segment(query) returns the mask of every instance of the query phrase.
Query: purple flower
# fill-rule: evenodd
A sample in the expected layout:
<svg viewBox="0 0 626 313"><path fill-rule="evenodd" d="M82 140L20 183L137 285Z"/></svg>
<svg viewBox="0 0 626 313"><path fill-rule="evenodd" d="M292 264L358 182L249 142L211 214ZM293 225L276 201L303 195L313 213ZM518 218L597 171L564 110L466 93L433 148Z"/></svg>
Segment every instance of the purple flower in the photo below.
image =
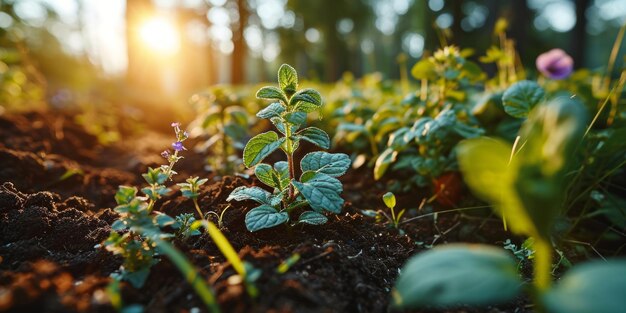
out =
<svg viewBox="0 0 626 313"><path fill-rule="evenodd" d="M168 159L169 159L170 155L171 155L169 150L166 150L162 152L161 155L163 158Z"/></svg>
<svg viewBox="0 0 626 313"><path fill-rule="evenodd" d="M172 146L174 150L179 152L187 149L183 146L183 145L181 141L177 141L177 142L172 143Z"/></svg>
<svg viewBox="0 0 626 313"><path fill-rule="evenodd" d="M180 123L178 122L173 122L172 124L171 122L171 127L177 128L180 127Z"/></svg>
<svg viewBox="0 0 626 313"><path fill-rule="evenodd" d="M567 53L560 49L553 49L538 56L536 60L536 66L539 71L544 75L549 78L558 80L563 79L567 77L572 73L573 69L573 59Z"/></svg>

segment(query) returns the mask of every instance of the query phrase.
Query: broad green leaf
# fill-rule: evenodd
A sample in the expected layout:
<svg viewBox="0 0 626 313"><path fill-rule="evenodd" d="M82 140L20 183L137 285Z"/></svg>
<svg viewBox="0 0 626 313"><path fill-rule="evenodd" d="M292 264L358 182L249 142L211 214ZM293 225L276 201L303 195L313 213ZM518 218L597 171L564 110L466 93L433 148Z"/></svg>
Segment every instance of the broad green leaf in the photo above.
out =
<svg viewBox="0 0 626 313"><path fill-rule="evenodd" d="M335 177L343 175L347 170L350 167L351 161L348 155L341 153L334 153L334 154L321 151L306 154L301 161L301 167L302 171L313 171Z"/></svg>
<svg viewBox="0 0 626 313"><path fill-rule="evenodd" d="M375 180L379 180L384 174L388 168L391 163L395 162L398 152L390 148L388 148L380 154L376 161L374 169L374 176Z"/></svg>
<svg viewBox="0 0 626 313"><path fill-rule="evenodd" d="M229 116L230 116L230 123L245 127L246 126L248 125L248 114L244 108L239 106L231 106L224 109L224 113Z"/></svg>
<svg viewBox="0 0 626 313"><path fill-rule="evenodd" d="M301 214L299 218L298 223L303 223L313 225L320 225L325 224L328 220L328 218L324 215L320 213L313 211L306 211Z"/></svg>
<svg viewBox="0 0 626 313"><path fill-rule="evenodd" d="M277 87L273 86L265 86L267 87L263 87L257 91L256 97L260 99L277 100L281 101L286 104L288 103L287 99L285 95L282 90Z"/></svg>
<svg viewBox="0 0 626 313"><path fill-rule="evenodd" d="M269 105L257 113L256 116L260 118L269 119L276 117L280 117L280 116L285 110L284 106L278 102L274 102Z"/></svg>
<svg viewBox="0 0 626 313"><path fill-rule="evenodd" d="M414 78L420 80L424 79L427 80L433 80L437 78L437 75L434 64L425 58L415 64L411 70L411 73Z"/></svg>
<svg viewBox="0 0 626 313"><path fill-rule="evenodd" d="M303 129L296 134L301 137L300 139L310 142L324 149L330 149L330 139L327 133L320 129L315 127L310 127Z"/></svg>
<svg viewBox="0 0 626 313"><path fill-rule="evenodd" d="M306 121L307 116L305 112L290 112L292 113L285 114L284 119L288 122L295 125L301 125L305 123Z"/></svg>
<svg viewBox="0 0 626 313"><path fill-rule="evenodd" d="M439 307L484 306L508 302L514 299L521 291L522 283L517 272L517 264L505 250L485 245L453 244L435 248L412 257L403 267L392 294L395 306L400 308Z"/></svg>
<svg viewBox="0 0 626 313"><path fill-rule="evenodd" d="M298 85L298 79L296 70L288 64L284 64L279 68L278 75L278 80L280 88L287 94L292 94L296 92Z"/></svg>
<svg viewBox="0 0 626 313"><path fill-rule="evenodd" d="M270 204L271 194L267 191L261 188L253 186L253 187L240 186L233 190L225 201L237 200L235 201L252 200L262 204Z"/></svg>
<svg viewBox="0 0 626 313"><path fill-rule="evenodd" d="M475 195L493 205L497 212L505 218L507 222L510 221L512 230L518 234L533 236L538 234L534 224L523 207L514 189L517 167L515 160L509 164L512 147L503 141L486 138L479 138L462 141L457 147L457 154L459 165L465 181Z"/></svg>
<svg viewBox="0 0 626 313"><path fill-rule="evenodd" d="M243 139L247 136L248 132L248 128L237 124L233 124L229 123L229 124L225 125L223 130L226 135L230 138L236 141L239 140Z"/></svg>
<svg viewBox="0 0 626 313"><path fill-rule="evenodd" d="M622 259L602 261L594 261L576 266L562 277L563 278L552 288L545 293L542 297L543 302L548 312L553 313L616 313L623 312L626 307L626 260Z"/></svg>
<svg viewBox="0 0 626 313"><path fill-rule="evenodd" d="M164 227L172 225L177 222L176 221L176 220L168 215L164 214L165 213L156 212L156 216L154 218L154 223L160 227Z"/></svg>
<svg viewBox="0 0 626 313"><path fill-rule="evenodd" d="M267 185L271 187L279 187L275 178L277 177L277 172L276 174L274 170L270 165L263 163L259 164L255 167L255 176L262 182Z"/></svg>
<svg viewBox="0 0 626 313"><path fill-rule="evenodd" d="M243 162L246 167L250 167L255 165L262 161L266 157L278 148L285 140L285 138L279 138L277 134L273 131L269 131L258 135L252 138L246 145L244 149L243 156Z"/></svg>
<svg viewBox="0 0 626 313"><path fill-rule="evenodd" d="M308 113L313 111L317 109L322 105L322 101L321 96L316 90L309 88L303 89L294 94L290 101L290 106L294 106L296 110Z"/></svg>
<svg viewBox="0 0 626 313"><path fill-rule="evenodd" d="M582 139L586 123L586 114L583 104L565 97L552 100L548 104L539 106L533 110L520 131L520 135L525 144L514 158L518 164L516 178L514 186L521 202L540 233L546 238L551 234L556 219L561 212L567 186L566 176L578 159L575 154L575 150Z"/></svg>
<svg viewBox="0 0 626 313"><path fill-rule="evenodd" d="M322 173L316 173L314 177L303 183L293 180L292 183L309 203L314 210L327 210L334 213L339 214L343 205L344 200L339 195L343 189L341 183L335 178Z"/></svg>
<svg viewBox="0 0 626 313"><path fill-rule="evenodd" d="M541 100L544 96L545 92L535 81L522 80L514 84L505 91L502 98L505 112L510 115L517 118L526 118L533 107L534 108Z"/></svg>
<svg viewBox="0 0 626 313"><path fill-rule="evenodd" d="M266 205L262 205L251 210L246 214L245 219L245 223L247 228L250 232L254 232L262 229L269 228L285 223L289 220L288 214L285 212L279 212L274 208L270 206Z"/></svg>

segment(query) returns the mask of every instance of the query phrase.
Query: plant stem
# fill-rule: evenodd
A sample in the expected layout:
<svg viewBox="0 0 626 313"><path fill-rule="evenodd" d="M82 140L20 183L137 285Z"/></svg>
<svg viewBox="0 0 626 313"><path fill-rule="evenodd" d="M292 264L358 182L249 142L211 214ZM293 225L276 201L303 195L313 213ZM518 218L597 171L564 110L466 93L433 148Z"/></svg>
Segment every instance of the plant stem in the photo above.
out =
<svg viewBox="0 0 626 313"><path fill-rule="evenodd" d="M287 160L288 164L290 181L295 178L295 172L293 156L294 151L293 150L293 144L291 138L291 125L288 123L284 123L285 127L285 135L286 139L285 141ZM288 197L289 201L293 200L294 196L294 186L290 183L289 188Z"/></svg>
<svg viewBox="0 0 626 313"><path fill-rule="evenodd" d="M541 292L546 290L550 287L551 283L552 251L552 246L549 240L544 238L538 238L534 244L535 253L534 264L534 283L538 291Z"/></svg>
<svg viewBox="0 0 626 313"><path fill-rule="evenodd" d="M204 219L204 217L201 210L199 206L196 198L191 199L193 200L194 206L196 210L199 215L200 219Z"/></svg>

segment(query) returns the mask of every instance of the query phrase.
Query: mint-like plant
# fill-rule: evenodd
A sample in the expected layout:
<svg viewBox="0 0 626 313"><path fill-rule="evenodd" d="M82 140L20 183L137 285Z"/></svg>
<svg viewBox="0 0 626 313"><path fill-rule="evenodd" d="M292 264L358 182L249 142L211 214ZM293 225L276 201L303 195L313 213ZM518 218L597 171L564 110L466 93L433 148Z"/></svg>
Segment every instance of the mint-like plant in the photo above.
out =
<svg viewBox="0 0 626 313"><path fill-rule="evenodd" d="M253 137L245 146L243 156L244 165L249 168L255 167L255 174L260 181L275 189L271 193L259 187L237 187L229 196L227 201L253 200L261 204L248 212L245 219L246 227L252 232L286 223L290 220L289 212L308 205L312 209L304 212L298 217L298 223L317 225L323 224L328 221L322 212L340 213L344 200L339 196L343 189L341 183L336 177L343 175L352 163L346 154L334 154L320 151L308 153L300 162L301 176L297 178L294 154L303 139L324 149L330 148L330 140L327 133L316 127L303 127L306 122L307 114L319 109L322 105L321 95L315 90L310 88L298 90L298 78L295 69L284 63L278 71L279 87L271 86L262 87L256 94L256 98L276 101L257 113L258 117L270 120L279 132L269 131ZM279 161L272 165L260 162L279 148L285 153L288 161Z"/></svg>

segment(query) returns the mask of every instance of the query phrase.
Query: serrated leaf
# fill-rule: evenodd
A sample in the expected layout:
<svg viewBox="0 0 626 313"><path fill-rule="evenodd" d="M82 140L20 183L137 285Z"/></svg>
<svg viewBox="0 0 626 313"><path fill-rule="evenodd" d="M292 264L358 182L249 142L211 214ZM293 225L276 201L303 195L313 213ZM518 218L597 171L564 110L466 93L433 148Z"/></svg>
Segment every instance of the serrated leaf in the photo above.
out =
<svg viewBox="0 0 626 313"><path fill-rule="evenodd" d="M260 118L270 119L276 117L280 117L281 115L285 110L284 106L278 102L274 102L269 105L257 113L256 116Z"/></svg>
<svg viewBox="0 0 626 313"><path fill-rule="evenodd" d="M504 250L484 245L465 245L458 244L438 247L419 254L411 258L402 269L392 294L395 306L401 308L475 306L485 306L507 302L513 299L520 293L522 285L517 272L516 262Z"/></svg>
<svg viewBox="0 0 626 313"><path fill-rule="evenodd" d="M594 261L576 266L562 277L556 286L547 291L542 297L543 302L548 312L555 313L586 313L590 312L599 313L613 313L622 312L626 306L626 298L623 293L626 289L626 261L622 259L618 260L600 261Z"/></svg>
<svg viewBox="0 0 626 313"><path fill-rule="evenodd" d="M374 176L375 180L379 180L384 174L390 165L395 162L398 152L390 148L388 148L380 154L376 161L374 169Z"/></svg>
<svg viewBox="0 0 626 313"><path fill-rule="evenodd" d="M301 167L302 171L313 171L335 177L343 175L347 170L350 167L351 161L348 155L341 153L336 153L334 154L321 151L306 154L301 161Z"/></svg>
<svg viewBox="0 0 626 313"><path fill-rule="evenodd" d="M288 102L285 95L282 90L277 87L273 86L265 86L258 90L256 94L256 97L260 99L277 100L281 101L286 104L288 103Z"/></svg>
<svg viewBox="0 0 626 313"><path fill-rule="evenodd" d="M297 72L294 68L287 64L283 64L279 69L278 74L278 80L280 88L287 94L293 94L297 90L298 82Z"/></svg>
<svg viewBox="0 0 626 313"><path fill-rule="evenodd" d="M534 108L541 100L544 96L545 92L537 83L533 81L524 80L516 83L509 87L503 94L502 99L505 112L510 115L517 118L526 118L533 107Z"/></svg>
<svg viewBox="0 0 626 313"><path fill-rule="evenodd" d="M340 182L335 178L322 173L316 173L314 177L303 183L293 180L292 183L309 203L310 207L316 210L327 210L334 213L339 214L343 205L344 201L339 195L342 192L343 188Z"/></svg>
<svg viewBox="0 0 626 313"><path fill-rule="evenodd" d="M262 204L270 204L271 200L270 199L272 195L267 191L261 188L255 186L251 187L241 186L233 190L225 201L237 200L235 201L252 200Z"/></svg>
<svg viewBox="0 0 626 313"><path fill-rule="evenodd" d="M279 212L274 208L270 206L266 205L262 205L251 210L246 214L245 221L246 227L250 232L254 232L262 229L269 228L285 223L289 220L288 214L285 212Z"/></svg>
<svg viewBox="0 0 626 313"><path fill-rule="evenodd" d="M272 167L268 164L260 163L262 164L258 164L255 168L255 176L262 182L267 185L271 187L279 187L276 182L275 177L277 177L277 175Z"/></svg>
<svg viewBox="0 0 626 313"><path fill-rule="evenodd" d="M296 110L308 113L313 111L317 109L322 105L322 101L321 96L316 90L309 88L303 89L294 94L289 103L290 106L295 106Z"/></svg>
<svg viewBox="0 0 626 313"><path fill-rule="evenodd" d="M244 149L243 156L243 162L246 167L250 167L255 165L262 161L266 157L278 148L285 140L285 138L279 138L277 133L270 131L265 133L260 134L252 138L246 145Z"/></svg>
<svg viewBox="0 0 626 313"><path fill-rule="evenodd" d="M300 139L310 142L324 149L330 149L330 139L327 133L320 129L315 127L310 127L303 129L296 134L301 137Z"/></svg>
<svg viewBox="0 0 626 313"><path fill-rule="evenodd" d="M298 223L303 223L313 225L320 225L325 224L328 220L328 218L324 215L320 213L313 211L306 211L301 214L299 218Z"/></svg>

